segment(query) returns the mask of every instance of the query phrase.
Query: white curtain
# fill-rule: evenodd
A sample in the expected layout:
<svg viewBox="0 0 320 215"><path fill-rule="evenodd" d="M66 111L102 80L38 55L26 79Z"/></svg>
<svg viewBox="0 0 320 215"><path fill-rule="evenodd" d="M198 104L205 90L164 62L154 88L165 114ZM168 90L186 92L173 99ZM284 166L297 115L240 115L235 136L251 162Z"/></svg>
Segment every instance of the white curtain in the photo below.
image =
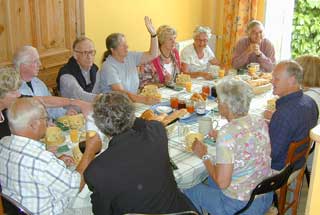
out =
<svg viewBox="0 0 320 215"><path fill-rule="evenodd" d="M292 27L294 7L294 0L266 0L265 33L265 37L271 41L275 47L275 56L277 61L291 58L291 41Z"/></svg>

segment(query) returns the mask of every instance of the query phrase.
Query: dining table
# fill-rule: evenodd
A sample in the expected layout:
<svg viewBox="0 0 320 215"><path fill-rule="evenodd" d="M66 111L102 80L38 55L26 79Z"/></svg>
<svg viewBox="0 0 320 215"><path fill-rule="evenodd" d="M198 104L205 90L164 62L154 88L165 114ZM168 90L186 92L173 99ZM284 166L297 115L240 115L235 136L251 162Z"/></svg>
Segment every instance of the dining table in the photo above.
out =
<svg viewBox="0 0 320 215"><path fill-rule="evenodd" d="M199 115L194 113L188 118L184 119L180 119L173 124L172 123L168 129L168 150L171 161L174 166L173 171L177 185L181 189L185 189L190 188L204 181L209 176L201 159L191 152L185 150L185 135L180 132L181 128L187 128L188 131L194 133L198 133L199 131L198 121L203 117L208 117L214 120L218 121L218 129L228 123L226 119L220 116L217 106L216 98L209 96L206 102L206 113L203 115ZM213 87L217 84L218 79L214 80L192 79L192 87L191 92L187 92L184 88L174 89L166 87L162 87L158 89L162 96L160 104L170 105L170 99L172 96L183 97L188 100L194 92L201 93L202 87L205 86ZM263 117L263 113L267 106L267 100L273 98L272 89L265 92L254 96L250 104L249 114L255 114ZM81 214L85 214L83 208L91 208L90 195L91 193L86 185L84 188L72 202L71 207L77 210ZM155 109L159 104L151 106L139 103L135 103L135 111L136 117L140 117L143 112L148 109ZM208 154L211 155L212 162L214 162L216 153L214 141L207 145L208 149ZM104 138L104 150L107 150L108 143L108 138ZM67 143L70 149L67 153L71 154L72 143ZM66 142L68 142L68 138L66 138Z"/></svg>

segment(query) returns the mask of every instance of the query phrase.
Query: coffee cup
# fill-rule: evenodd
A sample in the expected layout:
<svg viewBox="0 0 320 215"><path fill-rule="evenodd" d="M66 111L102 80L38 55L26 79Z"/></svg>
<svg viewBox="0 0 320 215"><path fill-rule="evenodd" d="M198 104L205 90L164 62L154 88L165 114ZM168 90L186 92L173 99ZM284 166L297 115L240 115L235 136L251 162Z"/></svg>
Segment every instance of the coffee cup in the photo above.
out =
<svg viewBox="0 0 320 215"><path fill-rule="evenodd" d="M213 118L207 117L203 117L198 120L198 125L199 133L203 134L204 136L208 134L211 130L216 129L218 126L218 121L216 120L211 119Z"/></svg>

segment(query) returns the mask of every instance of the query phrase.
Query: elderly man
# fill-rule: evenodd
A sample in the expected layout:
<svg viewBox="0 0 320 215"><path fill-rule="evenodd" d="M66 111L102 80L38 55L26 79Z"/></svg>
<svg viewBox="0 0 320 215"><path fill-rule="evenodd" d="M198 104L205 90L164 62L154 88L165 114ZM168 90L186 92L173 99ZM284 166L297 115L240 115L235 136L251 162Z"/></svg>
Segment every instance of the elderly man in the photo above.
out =
<svg viewBox="0 0 320 215"><path fill-rule="evenodd" d="M75 171L68 169L65 164L50 152L45 150L45 144L38 141L45 136L47 121L47 114L45 109L41 103L34 98L22 98L14 101L8 111L9 123L12 135L5 137L0 140L0 179L3 192L22 204L25 207L34 214L62 214L67 207L71 197L75 197L84 186L83 173L96 154L101 148L101 142L97 135L87 139L86 145L86 149Z"/></svg>
<svg viewBox="0 0 320 215"><path fill-rule="evenodd" d="M96 96L95 92L98 91L94 88L96 81L96 77L98 80L100 76L97 76L98 67L93 63L96 52L93 42L89 38L85 37L79 37L74 41L73 46L73 56L69 60L66 65L61 68L59 72L56 80L58 88L62 96L70 98L75 98L91 102Z"/></svg>
<svg viewBox="0 0 320 215"><path fill-rule="evenodd" d="M276 109L271 118L269 126L269 130L272 148L272 168L276 170L280 170L285 166L285 162L290 144L292 141L300 141L309 135L309 131L317 124L318 116L318 111L319 111L315 102L312 98L304 94L301 89L301 85L303 80L303 71L300 65L294 61L290 60L286 61L283 61L276 65L273 72L272 85L273 83L273 94L279 96L279 98L276 102ZM270 115L266 111L265 116Z"/></svg>
<svg viewBox="0 0 320 215"><path fill-rule="evenodd" d="M193 206L183 194L178 189L169 163L168 142L166 131L161 123L154 121L145 121L139 118L135 118L134 106L128 97L119 92L112 92L107 94L100 96L94 104L94 112L93 117L98 128L105 134L111 137L108 148L91 163L85 172L85 180L93 193L91 196L94 214L99 215L115 214L138 213L174 213L183 211L194 210Z"/></svg>
<svg viewBox="0 0 320 215"><path fill-rule="evenodd" d="M18 91L23 95L28 96L52 96L44 82L37 78L41 64L39 57L38 51L34 47L30 46L23 46L16 52L13 59L13 63L16 69L20 74L21 79L22 83ZM48 108L48 111L50 118L56 118L66 114L73 114L77 112L72 109L67 110L63 108Z"/></svg>
<svg viewBox="0 0 320 215"><path fill-rule="evenodd" d="M238 69L246 69L247 64L252 63L256 63L260 64L260 69L265 72L271 72L275 63L275 52L274 47L270 41L264 37L264 29L263 25L260 21L256 20L252 20L247 27L247 32L248 36L239 40L237 43L233 54L232 63L233 68Z"/></svg>

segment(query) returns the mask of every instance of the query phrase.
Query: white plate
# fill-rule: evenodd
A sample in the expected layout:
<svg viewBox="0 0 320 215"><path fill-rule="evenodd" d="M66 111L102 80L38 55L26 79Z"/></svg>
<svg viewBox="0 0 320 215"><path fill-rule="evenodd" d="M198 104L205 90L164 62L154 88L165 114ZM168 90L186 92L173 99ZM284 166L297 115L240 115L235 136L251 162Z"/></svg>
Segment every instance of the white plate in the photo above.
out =
<svg viewBox="0 0 320 215"><path fill-rule="evenodd" d="M190 117L191 117L192 114L188 113L183 116L179 118L181 119L186 119Z"/></svg>
<svg viewBox="0 0 320 215"><path fill-rule="evenodd" d="M156 106L156 111L159 113L166 113L167 114L172 112L172 108L168 106L158 106L157 108Z"/></svg>

